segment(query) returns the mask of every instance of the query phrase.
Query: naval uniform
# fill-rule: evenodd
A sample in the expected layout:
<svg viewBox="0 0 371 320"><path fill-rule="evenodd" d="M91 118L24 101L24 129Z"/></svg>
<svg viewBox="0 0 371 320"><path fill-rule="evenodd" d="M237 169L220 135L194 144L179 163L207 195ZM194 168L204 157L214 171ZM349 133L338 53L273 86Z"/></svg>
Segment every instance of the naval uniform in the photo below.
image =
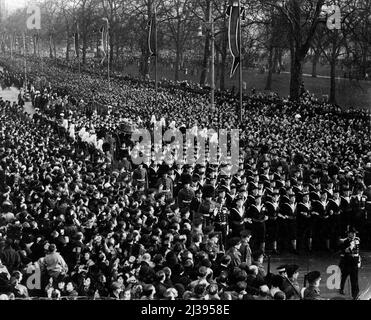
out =
<svg viewBox="0 0 371 320"><path fill-rule="evenodd" d="M299 233L303 239L306 238L312 239L313 235L313 224L312 209L312 205L310 201L306 202L302 202L298 203L297 210L297 221L298 229Z"/></svg>
<svg viewBox="0 0 371 320"><path fill-rule="evenodd" d="M337 239L345 232L345 229L343 229L344 224L343 219L341 212L341 198L337 198L339 199L330 199L328 206L328 210L333 213L332 214L329 219L329 222L331 227L329 231L335 241Z"/></svg>
<svg viewBox="0 0 371 320"><path fill-rule="evenodd" d="M254 241L255 241L260 244L260 243L265 242L266 232L266 228L265 219L266 209L264 205L262 204L258 206L254 204L252 205L251 205L248 211L248 217L252 219L253 223L252 227L253 229L253 237Z"/></svg>
<svg viewBox="0 0 371 320"><path fill-rule="evenodd" d="M278 241L279 235L279 231L278 216L280 208L279 205L279 201L275 202L273 201L269 201L265 203L265 206L267 210L268 221L266 222L267 230L267 236L269 240L273 242Z"/></svg>
<svg viewBox="0 0 371 320"><path fill-rule="evenodd" d="M281 214L287 218L284 221L284 230L282 231L286 231L286 237L290 240L296 240L297 238L297 227L296 223L297 211L297 205L295 202L294 204L288 203L284 203L282 206L281 210Z"/></svg>

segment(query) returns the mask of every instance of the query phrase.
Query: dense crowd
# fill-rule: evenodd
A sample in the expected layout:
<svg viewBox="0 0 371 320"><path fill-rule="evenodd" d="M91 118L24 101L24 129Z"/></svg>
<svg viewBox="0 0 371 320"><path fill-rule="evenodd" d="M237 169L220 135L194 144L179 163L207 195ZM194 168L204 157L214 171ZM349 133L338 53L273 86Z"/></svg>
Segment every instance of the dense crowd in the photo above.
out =
<svg viewBox="0 0 371 320"><path fill-rule="evenodd" d="M345 237L347 229L354 228L359 231L365 250L371 248L371 148L369 118L361 111L344 111L319 102L306 92L298 103L273 95L254 93L245 98L243 122L239 123L236 111L236 98L228 93L219 95L216 109L208 108L208 95L181 88L161 89L156 103L153 87L145 83L113 78L110 89L106 80L87 73L80 74L45 63L42 74L36 61L31 67L29 91L36 112L31 119L24 114L22 94L16 104L1 100L0 179L1 210L0 215L0 291L8 297L26 297L36 295L52 298L84 296L89 298L226 300L235 299L319 299L320 273L312 272L307 275L309 286L302 295L298 281L298 265L284 265L274 274L265 270L264 261L267 253L274 254L289 250L296 254L309 250L339 250L339 239ZM152 129L161 122L165 128L240 128L240 157L238 173L228 175L228 163L208 162L209 150L205 162L194 165L179 163L170 166L153 158L150 163L133 165L130 155L133 145L128 138L136 127ZM9 83L21 83L22 72L15 63L2 59L5 70L0 76ZM41 289L29 293L25 283L30 268L41 268ZM42 87L38 79L42 76L47 79Z"/></svg>

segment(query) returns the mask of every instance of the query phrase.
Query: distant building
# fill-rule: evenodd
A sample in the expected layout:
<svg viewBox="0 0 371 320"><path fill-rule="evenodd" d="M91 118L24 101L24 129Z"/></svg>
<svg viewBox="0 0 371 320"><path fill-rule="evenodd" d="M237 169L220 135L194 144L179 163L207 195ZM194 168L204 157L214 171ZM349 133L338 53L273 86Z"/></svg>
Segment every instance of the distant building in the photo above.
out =
<svg viewBox="0 0 371 320"><path fill-rule="evenodd" d="M0 22L4 21L7 17L7 9L6 5L5 0L0 0Z"/></svg>

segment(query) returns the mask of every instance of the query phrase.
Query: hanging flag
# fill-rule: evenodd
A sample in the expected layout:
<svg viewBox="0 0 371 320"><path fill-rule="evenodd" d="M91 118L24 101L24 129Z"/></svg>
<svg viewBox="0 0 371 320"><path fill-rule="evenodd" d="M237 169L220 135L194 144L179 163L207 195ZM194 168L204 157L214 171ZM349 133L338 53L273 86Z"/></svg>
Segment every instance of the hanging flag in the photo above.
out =
<svg viewBox="0 0 371 320"><path fill-rule="evenodd" d="M76 23L76 27L74 36L75 48L75 53L77 58L79 58L79 26L77 22Z"/></svg>
<svg viewBox="0 0 371 320"><path fill-rule="evenodd" d="M101 36L100 44L99 48L103 55L103 57L101 63L102 64L103 64L107 55L106 56L107 40L107 34L103 25L100 30Z"/></svg>
<svg viewBox="0 0 371 320"><path fill-rule="evenodd" d="M148 47L150 55L151 56L156 56L157 52L157 43L156 39L157 27L157 16L156 9L148 24L149 28L148 33Z"/></svg>
<svg viewBox="0 0 371 320"><path fill-rule="evenodd" d="M246 12L244 7L239 10L238 0L231 0L230 5L227 11L227 16L229 16L229 28L228 32L229 40L229 48L232 55L233 59L232 67L230 77L232 78L239 65L241 60L240 55L240 41L239 33L241 17L242 15L242 20L245 20L245 14Z"/></svg>

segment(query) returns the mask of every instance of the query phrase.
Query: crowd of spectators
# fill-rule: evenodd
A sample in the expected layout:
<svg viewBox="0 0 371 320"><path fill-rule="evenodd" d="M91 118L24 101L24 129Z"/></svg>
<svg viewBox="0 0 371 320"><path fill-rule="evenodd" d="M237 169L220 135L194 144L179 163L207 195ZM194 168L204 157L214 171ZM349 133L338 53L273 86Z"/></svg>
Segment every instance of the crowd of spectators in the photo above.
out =
<svg viewBox="0 0 371 320"><path fill-rule="evenodd" d="M207 94L175 87L160 90L157 102L154 90L148 83L113 78L109 88L106 79L89 73L80 74L49 64L41 65L31 62L29 91L36 112L31 118L24 114L22 93L17 102L0 101L0 240L0 292L9 297L22 298L37 296L52 298L67 298L155 299L227 300L234 299L318 299L320 275L316 272L308 274L309 287L303 295L298 284L298 266L284 264L276 275L268 273L264 264L267 253L274 254L289 250L296 254L308 250L337 250L339 238L344 236L348 228L355 227L360 233L364 249L370 249L371 210L371 144L369 119L364 111L343 110L319 102L308 93L304 93L300 101L294 102L271 95L255 93L245 97L243 119L240 124L236 110L236 98L227 93L218 96L216 109L210 109ZM154 159L148 164L133 165L130 156L132 145L120 131L131 132L127 128L143 127L152 130L159 120L166 128L240 129L240 159L238 173L228 176L228 163L210 163L206 152L206 162L195 165L180 162L171 166ZM22 73L16 61L0 58L4 69L1 79L8 84L22 83ZM27 288L27 279L30 270L40 272L40 288Z"/></svg>

